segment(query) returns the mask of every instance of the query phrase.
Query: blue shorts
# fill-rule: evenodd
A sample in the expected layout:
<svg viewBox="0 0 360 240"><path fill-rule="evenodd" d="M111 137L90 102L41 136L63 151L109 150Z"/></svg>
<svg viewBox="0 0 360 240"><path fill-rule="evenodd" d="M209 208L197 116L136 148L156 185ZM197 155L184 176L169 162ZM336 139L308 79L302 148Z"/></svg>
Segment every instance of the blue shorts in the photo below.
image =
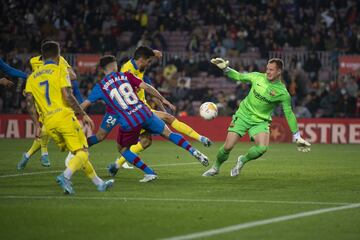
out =
<svg viewBox="0 0 360 240"><path fill-rule="evenodd" d="M154 113L149 119L142 124L142 127L148 131L152 134L162 134L163 131L165 126L165 122L156 115Z"/></svg>
<svg viewBox="0 0 360 240"><path fill-rule="evenodd" d="M107 133L111 132L111 131L118 123L117 114L105 113L100 127L106 131Z"/></svg>

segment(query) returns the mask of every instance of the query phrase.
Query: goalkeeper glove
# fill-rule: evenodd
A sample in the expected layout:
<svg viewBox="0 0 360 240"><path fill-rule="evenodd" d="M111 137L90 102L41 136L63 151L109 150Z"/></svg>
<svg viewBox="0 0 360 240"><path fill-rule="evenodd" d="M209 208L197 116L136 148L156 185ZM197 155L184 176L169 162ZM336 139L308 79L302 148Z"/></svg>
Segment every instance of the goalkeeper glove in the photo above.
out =
<svg viewBox="0 0 360 240"><path fill-rule="evenodd" d="M227 60L225 60L221 58L213 58L212 60L211 58L211 63L215 64L216 66L222 70L225 70L228 66L229 65L229 61Z"/></svg>
<svg viewBox="0 0 360 240"><path fill-rule="evenodd" d="M310 146L312 145L301 137L299 132L296 132L293 136L294 139L297 145L297 147L298 151L305 152L309 152L310 150Z"/></svg>

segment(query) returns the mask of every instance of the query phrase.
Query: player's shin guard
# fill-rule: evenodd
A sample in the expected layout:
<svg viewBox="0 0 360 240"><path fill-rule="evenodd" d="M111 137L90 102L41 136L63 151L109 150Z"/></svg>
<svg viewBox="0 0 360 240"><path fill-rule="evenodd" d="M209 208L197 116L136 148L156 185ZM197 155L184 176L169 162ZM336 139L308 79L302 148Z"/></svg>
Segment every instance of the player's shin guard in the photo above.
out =
<svg viewBox="0 0 360 240"><path fill-rule="evenodd" d="M89 156L88 152L83 151L79 150L81 151L77 151L74 157L70 160L67 168L64 172L64 176L68 179L70 179L73 174L78 170L82 168L88 160Z"/></svg>
<svg viewBox="0 0 360 240"><path fill-rule="evenodd" d="M219 150L217 154L217 158L215 163L214 166L215 168L220 169L221 165L229 158L230 151L226 151L224 148L224 146L222 146Z"/></svg>
<svg viewBox="0 0 360 240"><path fill-rule="evenodd" d="M26 153L27 157L30 157L41 148L41 140L37 138L35 138L33 143L29 150Z"/></svg>
<svg viewBox="0 0 360 240"><path fill-rule="evenodd" d="M136 154L138 154L144 150L144 149L140 142L136 143L138 144L133 145L130 147L130 151ZM116 163L116 167L119 169L123 164L126 160L126 159L122 156L118 158L115 163Z"/></svg>
<svg viewBox="0 0 360 240"><path fill-rule="evenodd" d="M94 168L89 160L87 160L84 165L83 169L87 177L92 180L93 183L97 186L104 183L102 179L98 177Z"/></svg>
<svg viewBox="0 0 360 240"><path fill-rule="evenodd" d="M175 119L171 124L171 128L172 127L177 131L190 137L196 140L200 141L201 135L196 132L196 131L186 124Z"/></svg>
<svg viewBox="0 0 360 240"><path fill-rule="evenodd" d="M134 153L129 150L127 150L122 153L122 154L125 159L129 162L133 164L135 166L140 169L146 174L151 174L156 175L156 173L149 167Z"/></svg>
<svg viewBox="0 0 360 240"><path fill-rule="evenodd" d="M193 154L195 150L188 141L186 141L182 135L177 133L170 133L169 138L170 141L179 146L190 152L192 154Z"/></svg>
<svg viewBox="0 0 360 240"><path fill-rule="evenodd" d="M252 160L256 159L260 157L267 151L268 147L267 146L263 146L257 145L252 147L251 147L246 154L246 155L243 156L241 160L244 164L249 161Z"/></svg>
<svg viewBox="0 0 360 240"><path fill-rule="evenodd" d="M97 135L93 135L87 138L87 142L89 147L98 143L99 142L96 136Z"/></svg>

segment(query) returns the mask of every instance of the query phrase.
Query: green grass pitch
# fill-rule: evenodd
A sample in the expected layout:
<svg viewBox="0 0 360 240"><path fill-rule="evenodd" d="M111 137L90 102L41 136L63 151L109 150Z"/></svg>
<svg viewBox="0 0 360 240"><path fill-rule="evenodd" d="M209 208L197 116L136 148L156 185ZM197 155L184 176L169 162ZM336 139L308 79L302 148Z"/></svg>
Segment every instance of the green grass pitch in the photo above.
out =
<svg viewBox="0 0 360 240"><path fill-rule="evenodd" d="M356 207L277 222L271 220L277 217L286 216L322 209L338 207L354 203L360 203L360 147L356 145L313 145L312 151L308 154L297 152L295 144L272 144L268 152L261 158L246 165L238 178L231 178L228 173L235 162L237 155L247 150L251 143L239 143L217 177L209 178L200 176L206 169L185 151L167 142L154 142L152 147L140 155L159 175L159 179L149 183L138 183L143 175L139 170L120 170L115 178L115 184L109 192L99 193L82 172L76 173L73 179L76 196L65 196L55 182L55 178L64 168L64 159L67 153L61 153L51 142L49 149L51 168L40 167L39 153L35 154L24 171L18 172L15 167L22 154L31 144L32 140L0 140L0 239L51 239L161 239L218 229L234 225L245 224L270 219L270 223L257 225L214 235L210 234L199 239L354 239L360 239L360 208ZM106 166L117 157L115 141L107 141L90 148L91 160L100 176L108 180ZM193 143L208 156L213 163L220 142L208 149Z"/></svg>

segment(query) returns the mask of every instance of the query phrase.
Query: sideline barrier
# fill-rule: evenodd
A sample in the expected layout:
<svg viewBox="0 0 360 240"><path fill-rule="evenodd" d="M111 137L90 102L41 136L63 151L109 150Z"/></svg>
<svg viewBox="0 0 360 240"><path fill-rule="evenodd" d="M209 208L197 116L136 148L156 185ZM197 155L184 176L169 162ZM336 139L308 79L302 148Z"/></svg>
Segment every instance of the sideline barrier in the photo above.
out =
<svg viewBox="0 0 360 240"><path fill-rule="evenodd" d="M316 119L299 119L299 128L303 137L314 143L325 143L346 144L350 143L355 144L360 144L360 118L349 119L333 118L318 118ZM0 117L0 138L34 138L34 129L32 121L28 115L24 114L2 114ZM206 121L198 117L180 117L179 119L188 124L201 134L205 135L214 141L224 141L226 137L226 131L228 126L231 121L231 117L219 117L211 121ZM292 135L284 118L273 118L271 129L271 142L292 142ZM95 132L102 120L102 115L93 115L91 116L95 123L96 127ZM108 137L108 139L116 139L117 127L115 127ZM88 136L92 134L92 130L87 127L84 127L84 131ZM243 141L249 141L248 135L240 140ZM161 137L154 137L154 139L161 140Z"/></svg>

